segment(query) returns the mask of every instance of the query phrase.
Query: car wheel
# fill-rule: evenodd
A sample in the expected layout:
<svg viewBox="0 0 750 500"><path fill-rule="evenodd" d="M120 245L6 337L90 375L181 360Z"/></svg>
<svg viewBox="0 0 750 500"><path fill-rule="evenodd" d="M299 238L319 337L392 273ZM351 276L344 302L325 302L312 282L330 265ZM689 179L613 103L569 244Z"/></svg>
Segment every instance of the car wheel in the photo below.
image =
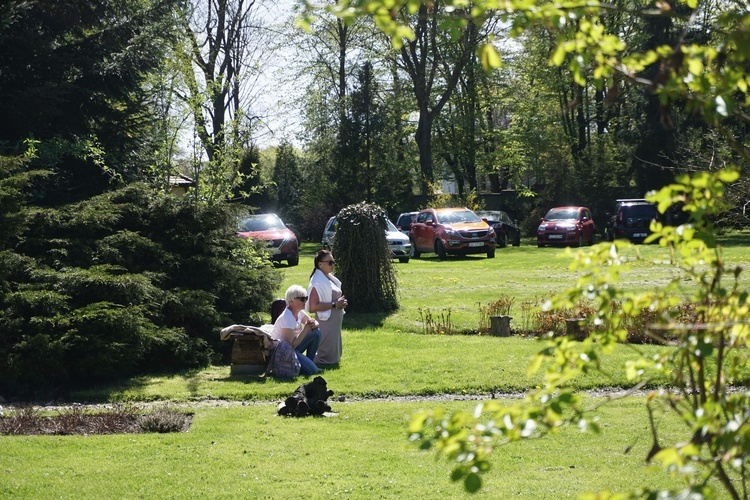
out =
<svg viewBox="0 0 750 500"><path fill-rule="evenodd" d="M299 257L297 256L298 257L291 258L287 260L288 265L291 266L297 266L299 263Z"/></svg>
<svg viewBox="0 0 750 500"><path fill-rule="evenodd" d="M410 257L415 258L420 258L421 253L417 250L414 240L410 239L411 244Z"/></svg>
<svg viewBox="0 0 750 500"><path fill-rule="evenodd" d="M405 264L409 262L409 257L400 257L399 260L400 263L404 263Z"/></svg>
<svg viewBox="0 0 750 500"><path fill-rule="evenodd" d="M513 246L517 246L516 247L520 246L521 241L520 240L520 233L516 233L515 240L514 238Z"/></svg>
<svg viewBox="0 0 750 500"><path fill-rule="evenodd" d="M537 242L537 246L540 248L543 248L544 246L545 245L539 242Z"/></svg>
<svg viewBox="0 0 750 500"><path fill-rule="evenodd" d="M495 258L495 248L490 249L492 250L488 250L487 254L487 258L491 259L494 258Z"/></svg>
<svg viewBox="0 0 750 500"><path fill-rule="evenodd" d="M436 240L435 245L435 252L437 255L439 260L445 260L447 256L444 246L440 240Z"/></svg>
<svg viewBox="0 0 750 500"><path fill-rule="evenodd" d="M502 236L502 241L501 239L500 244L501 248L506 248L508 245L508 238L507 233L504 233Z"/></svg>
<svg viewBox="0 0 750 500"><path fill-rule="evenodd" d="M583 236L581 235L580 234L578 239L577 246L578 247L582 247L583 245Z"/></svg>

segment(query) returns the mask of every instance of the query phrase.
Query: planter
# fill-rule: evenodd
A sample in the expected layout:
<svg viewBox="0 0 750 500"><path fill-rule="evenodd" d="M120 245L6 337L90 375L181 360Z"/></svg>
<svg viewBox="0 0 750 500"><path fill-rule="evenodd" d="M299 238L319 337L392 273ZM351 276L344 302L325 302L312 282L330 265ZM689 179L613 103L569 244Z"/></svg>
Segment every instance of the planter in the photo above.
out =
<svg viewBox="0 0 750 500"><path fill-rule="evenodd" d="M585 318L570 318L565 320L566 322L566 335L571 336L577 340L582 340L588 337L588 331L584 328L585 324Z"/></svg>
<svg viewBox="0 0 750 500"><path fill-rule="evenodd" d="M512 317L507 315L500 315L498 316L490 316L491 335L495 336L499 336L506 337L511 335L510 320L511 322Z"/></svg>

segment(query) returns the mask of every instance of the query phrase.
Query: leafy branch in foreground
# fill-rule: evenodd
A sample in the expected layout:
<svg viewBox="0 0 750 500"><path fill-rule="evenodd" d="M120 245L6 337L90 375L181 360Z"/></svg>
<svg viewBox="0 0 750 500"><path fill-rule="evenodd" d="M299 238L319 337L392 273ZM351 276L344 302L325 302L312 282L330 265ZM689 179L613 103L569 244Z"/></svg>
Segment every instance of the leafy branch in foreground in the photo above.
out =
<svg viewBox="0 0 750 500"><path fill-rule="evenodd" d="M549 338L530 363L530 373L545 367L544 384L540 389L530 392L522 403L506 407L496 402L480 404L473 413L445 413L439 409L413 415L409 429L410 439L425 449L435 448L438 454L457 463L451 477L473 493L481 488L481 474L490 468L489 457L493 450L507 443L554 432L563 427L576 425L583 431L599 429L593 408L586 408L570 384L577 376L600 368L599 361L627 339L622 319L648 309L659 313L660 322L648 326L649 334L665 346L657 355L646 355L635 345L625 345L633 354L624 368L633 390L651 386L655 377L664 377L668 386L654 389L644 399L649 418L652 447L645 460L659 462L666 472L684 478L685 488L682 492L638 490L627 497L711 496L716 488L732 498L747 498L750 475L746 466L750 455L750 393L747 389L750 361L748 351L748 292L740 285L741 267L731 267L722 258L722 248L714 243L712 219L725 208L722 198L725 186L740 176L734 168L716 172L679 177L676 182L649 196L661 213L678 203L688 215L687 223L674 227L653 221L651 241L657 241L667 252L665 259L655 264L679 271L665 289L635 294L619 286L620 273L626 272L629 264L639 259L637 248L626 242L603 243L572 255L571 270L579 275L575 285L546 304L551 309L567 308L584 298L594 305L594 311L586 320L592 327L590 336L581 343L567 337ZM670 411L684 426L684 435L673 444L665 444L652 417L658 411ZM680 301L695 305L697 319L691 325L674 321L674 308ZM590 498L617 497L608 492ZM691 280L695 286L684 287L685 280Z"/></svg>

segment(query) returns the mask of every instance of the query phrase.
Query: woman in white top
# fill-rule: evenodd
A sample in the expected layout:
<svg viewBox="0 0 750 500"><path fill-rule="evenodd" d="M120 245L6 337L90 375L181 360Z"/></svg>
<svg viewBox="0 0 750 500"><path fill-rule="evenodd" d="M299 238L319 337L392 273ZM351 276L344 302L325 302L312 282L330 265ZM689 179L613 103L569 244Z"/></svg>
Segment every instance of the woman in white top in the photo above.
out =
<svg viewBox="0 0 750 500"><path fill-rule="evenodd" d="M321 337L321 333L318 322L307 314L304 309L308 299L305 289L299 285L292 285L287 290L285 296L286 308L279 316L274 323L273 330L271 334L272 338L290 343L295 350L301 366L300 373L304 375L311 375L323 372L314 362Z"/></svg>
<svg viewBox="0 0 750 500"><path fill-rule="evenodd" d="M311 275L308 290L308 297L307 310L315 314L320 325L321 339L315 360L316 364L330 365L339 363L342 353L342 327L344 311L348 303L342 292L342 284L332 273L335 261L330 251L321 249L317 254L314 261L314 269Z"/></svg>

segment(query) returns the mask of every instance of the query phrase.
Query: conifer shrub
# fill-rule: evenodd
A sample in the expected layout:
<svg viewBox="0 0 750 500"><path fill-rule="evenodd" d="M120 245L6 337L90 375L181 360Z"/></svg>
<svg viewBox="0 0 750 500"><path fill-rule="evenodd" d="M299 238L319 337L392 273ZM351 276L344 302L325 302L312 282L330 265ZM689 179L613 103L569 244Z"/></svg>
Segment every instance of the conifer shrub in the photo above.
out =
<svg viewBox="0 0 750 500"><path fill-rule="evenodd" d="M193 204L188 200L158 194L146 185L135 184L69 206L26 208L27 229L11 249L0 254L0 275L4 279L0 294L0 393L5 397L32 395L58 395L73 386L91 384L140 373L201 367L220 359L227 347L219 342L218 329L232 323L258 324L280 282L280 274L256 247L235 236L236 216L234 207L218 204L211 206Z"/></svg>
<svg viewBox="0 0 750 500"><path fill-rule="evenodd" d="M384 312L398 309L397 294L397 281L390 251L385 234L387 213L375 204L359 203L344 208L337 215L339 223L334 242L333 253L336 260L336 274L342 282L344 294L349 301L348 310L354 312Z"/></svg>

